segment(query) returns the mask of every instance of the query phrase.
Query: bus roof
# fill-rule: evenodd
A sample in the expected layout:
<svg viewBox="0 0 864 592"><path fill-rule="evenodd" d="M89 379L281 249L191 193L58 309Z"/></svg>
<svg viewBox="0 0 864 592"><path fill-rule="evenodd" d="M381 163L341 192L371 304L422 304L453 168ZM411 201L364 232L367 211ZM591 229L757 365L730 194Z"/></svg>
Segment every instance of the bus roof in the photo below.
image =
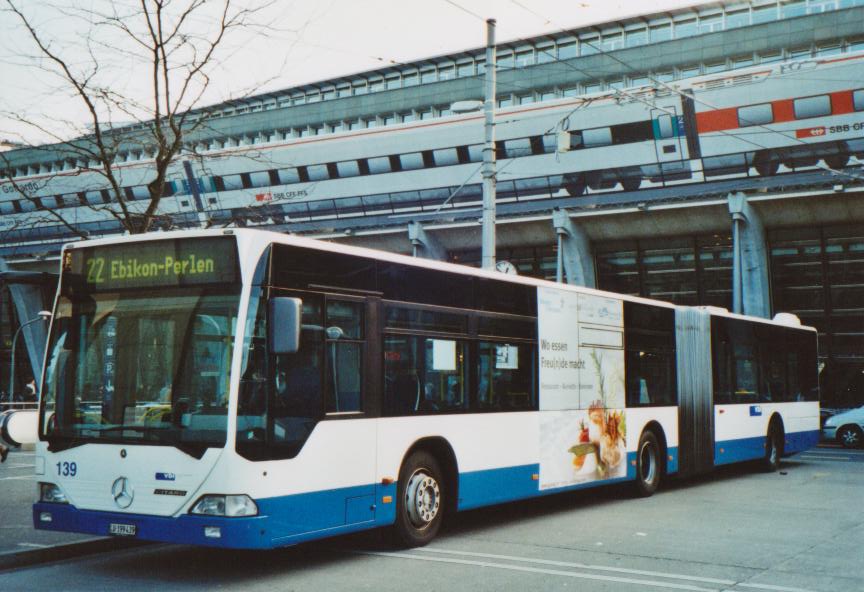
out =
<svg viewBox="0 0 864 592"><path fill-rule="evenodd" d="M212 229L167 231L81 241L64 245L63 250L148 241L168 240L182 238L226 236L235 236L240 241L258 245L262 251L267 245L275 243L341 254L365 257L422 268L540 287L544 287L617 298L627 301L674 309L685 307L670 302L569 284L560 283L538 278L508 274L452 263L420 258L363 247L348 245L260 229ZM789 317L798 318L786 312L771 319L738 314L716 306L697 306L691 307L706 310L713 316L720 316L812 331L817 331L812 327L792 322Z"/></svg>

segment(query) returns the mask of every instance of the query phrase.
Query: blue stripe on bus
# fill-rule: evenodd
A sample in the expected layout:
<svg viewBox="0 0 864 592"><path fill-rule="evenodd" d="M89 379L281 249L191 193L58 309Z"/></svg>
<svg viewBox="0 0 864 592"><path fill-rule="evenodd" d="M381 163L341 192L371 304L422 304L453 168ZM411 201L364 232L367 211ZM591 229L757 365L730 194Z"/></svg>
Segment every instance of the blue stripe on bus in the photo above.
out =
<svg viewBox="0 0 864 592"><path fill-rule="evenodd" d="M784 454L792 454L808 450L816 446L819 442L820 438L820 434L819 430L813 430L811 431L795 432L785 434Z"/></svg>
<svg viewBox="0 0 864 592"><path fill-rule="evenodd" d="M240 548L268 548L272 546L267 527L267 516L244 518L226 518L185 515L177 517L166 517L81 510L71 505L36 503L33 507L34 527L38 529L83 533L110 537L110 524L134 525L136 532L135 539L169 542L183 544ZM221 527L221 539L204 537L204 527ZM44 513L50 514L51 522L45 522L39 518Z"/></svg>
<svg viewBox="0 0 864 592"><path fill-rule="evenodd" d="M748 438L722 441L715 443L714 464L718 466L738 462L763 458L765 454L766 435ZM819 442L819 430L801 432L785 433L784 455L797 453L811 448Z"/></svg>
<svg viewBox="0 0 864 592"><path fill-rule="evenodd" d="M266 548L291 545L324 537L344 534L392 524L396 516L396 483L387 485L374 484L269 498L258 499L259 516L247 518L207 517L187 514L176 517L166 517L83 510L70 505L36 503L33 507L34 525L37 529L84 533L108 537L111 523L134 525L139 539L198 545L239 548ZM635 452L627 453L626 477L589 482L539 491L540 464L532 464L461 473L459 477L459 510L467 509L593 487L635 479ZM669 448L666 471L673 474L678 468L678 448ZM205 527L221 527L221 538L211 538L204 535ZM51 522L40 521L40 514L48 512L51 516Z"/></svg>

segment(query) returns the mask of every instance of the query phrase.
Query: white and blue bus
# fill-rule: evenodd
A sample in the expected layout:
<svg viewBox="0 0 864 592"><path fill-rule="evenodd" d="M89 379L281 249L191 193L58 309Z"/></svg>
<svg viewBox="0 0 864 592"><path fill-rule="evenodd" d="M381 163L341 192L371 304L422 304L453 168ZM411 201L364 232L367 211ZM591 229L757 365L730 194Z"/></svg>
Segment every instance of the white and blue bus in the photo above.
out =
<svg viewBox="0 0 864 592"><path fill-rule="evenodd" d="M755 459L775 470L781 457L814 446L819 434L816 333L787 314L771 320L742 317L721 309L688 307L255 230L219 230L153 234L75 243L64 248L43 380L36 465L40 483L33 516L36 528L235 548L270 548L377 527L390 527L401 545L422 545L435 537L444 517L460 510L629 480L640 495L651 495L666 476L699 474L728 463Z"/></svg>

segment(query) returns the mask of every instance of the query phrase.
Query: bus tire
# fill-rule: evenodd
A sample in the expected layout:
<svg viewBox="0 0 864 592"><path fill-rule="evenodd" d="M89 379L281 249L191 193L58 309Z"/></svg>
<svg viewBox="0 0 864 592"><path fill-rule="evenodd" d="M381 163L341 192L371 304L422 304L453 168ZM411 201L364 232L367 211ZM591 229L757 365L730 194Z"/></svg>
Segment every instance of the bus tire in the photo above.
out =
<svg viewBox="0 0 864 592"><path fill-rule="evenodd" d="M394 527L394 542L400 547L416 547L425 545L433 540L441 526L445 504L445 495L443 474L436 458L424 450L416 450L407 458L401 469L397 489L396 521Z"/></svg>
<svg viewBox="0 0 864 592"><path fill-rule="evenodd" d="M636 456L636 478L635 487L637 495L641 497L648 497L654 494L660 484L662 473L661 448L656 435L650 430L645 430L640 438Z"/></svg>
<svg viewBox="0 0 864 592"><path fill-rule="evenodd" d="M778 422L772 420L770 423L765 445L765 456L762 462L762 467L765 472L774 472L778 470L780 466L780 462L783 452L783 431Z"/></svg>

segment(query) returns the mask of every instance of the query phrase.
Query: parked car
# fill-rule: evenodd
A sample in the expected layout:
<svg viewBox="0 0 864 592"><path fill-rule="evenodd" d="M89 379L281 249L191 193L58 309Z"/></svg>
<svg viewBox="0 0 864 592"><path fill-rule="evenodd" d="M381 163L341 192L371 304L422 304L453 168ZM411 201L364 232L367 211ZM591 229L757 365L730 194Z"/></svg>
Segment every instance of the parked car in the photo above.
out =
<svg viewBox="0 0 864 592"><path fill-rule="evenodd" d="M864 446L864 405L862 407L834 415L825 420L822 431L823 440L831 441L835 441L847 448L859 448Z"/></svg>

